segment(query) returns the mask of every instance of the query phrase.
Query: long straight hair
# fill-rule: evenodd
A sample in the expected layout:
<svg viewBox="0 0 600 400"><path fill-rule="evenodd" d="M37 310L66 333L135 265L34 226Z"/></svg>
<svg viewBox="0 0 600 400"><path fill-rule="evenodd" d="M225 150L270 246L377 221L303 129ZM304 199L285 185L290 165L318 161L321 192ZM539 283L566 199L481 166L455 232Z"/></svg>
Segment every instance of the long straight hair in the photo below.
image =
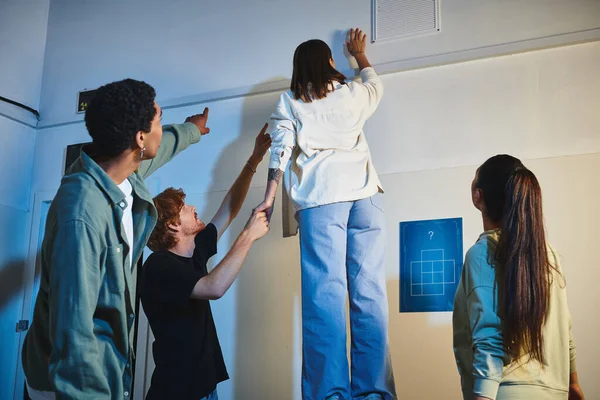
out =
<svg viewBox="0 0 600 400"><path fill-rule="evenodd" d="M487 160L479 169L475 187L482 191L485 212L492 221L500 224L502 228L496 253L496 259L501 270L499 311L503 322L503 339L505 348L509 355L516 358L522 353L529 354L530 358L545 364L543 328L548 315L552 267L549 261L543 218L541 188L535 175L516 158L508 155L498 155Z"/></svg>
<svg viewBox="0 0 600 400"><path fill-rule="evenodd" d="M332 56L331 50L327 44L321 40L314 39L302 43L295 49L293 64L293 72L290 89L294 94L294 98L309 103L313 100L325 98L333 89L330 85L334 82L345 84L346 77L334 68L330 63Z"/></svg>

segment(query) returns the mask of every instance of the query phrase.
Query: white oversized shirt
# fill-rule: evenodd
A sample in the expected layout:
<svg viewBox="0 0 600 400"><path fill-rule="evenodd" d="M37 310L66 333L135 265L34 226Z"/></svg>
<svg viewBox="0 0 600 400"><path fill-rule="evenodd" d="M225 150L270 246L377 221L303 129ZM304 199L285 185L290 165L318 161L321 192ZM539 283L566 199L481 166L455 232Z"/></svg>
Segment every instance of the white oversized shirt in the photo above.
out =
<svg viewBox="0 0 600 400"><path fill-rule="evenodd" d="M334 90L324 98L307 103L296 99L291 91L286 91L281 95L275 111L272 115L271 152L269 168L285 171L284 178L283 219L284 237L294 235L298 229L294 216L298 210L339 202L359 200L372 196L380 190L381 185L371 159L369 148L363 130L366 120L375 112L383 93L383 85L372 67L362 69L360 74L362 82L351 81L344 85L337 82L333 84Z"/></svg>

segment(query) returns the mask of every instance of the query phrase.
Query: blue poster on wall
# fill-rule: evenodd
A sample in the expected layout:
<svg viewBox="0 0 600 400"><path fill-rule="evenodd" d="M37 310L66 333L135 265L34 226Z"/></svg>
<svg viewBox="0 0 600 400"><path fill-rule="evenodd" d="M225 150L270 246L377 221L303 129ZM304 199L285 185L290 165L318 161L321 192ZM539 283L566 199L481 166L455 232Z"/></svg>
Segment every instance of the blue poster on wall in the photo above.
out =
<svg viewBox="0 0 600 400"><path fill-rule="evenodd" d="M463 247L462 218L400 222L400 312L421 312L452 311L455 292L460 278L463 261Z"/></svg>

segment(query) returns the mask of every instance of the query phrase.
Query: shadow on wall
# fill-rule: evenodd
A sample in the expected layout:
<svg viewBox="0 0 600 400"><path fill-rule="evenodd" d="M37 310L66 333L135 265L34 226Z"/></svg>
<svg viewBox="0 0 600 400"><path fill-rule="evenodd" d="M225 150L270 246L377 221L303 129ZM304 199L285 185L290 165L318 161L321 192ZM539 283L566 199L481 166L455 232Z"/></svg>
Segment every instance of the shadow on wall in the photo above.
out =
<svg viewBox="0 0 600 400"><path fill-rule="evenodd" d="M13 260L0 267L0 310L4 308L5 305L11 301L14 296L22 292L24 284L23 279L26 264L25 260Z"/></svg>
<svg viewBox="0 0 600 400"><path fill-rule="evenodd" d="M19 343L20 335L15 330L17 322L21 317L21 313L23 305L24 279L24 275L26 264L26 260L15 259L5 261L0 266L0 337L3 341L0 345L0 363L3 371L0 375L0 398L12 398L14 393L16 374L15 366L19 364L18 359L20 358Z"/></svg>

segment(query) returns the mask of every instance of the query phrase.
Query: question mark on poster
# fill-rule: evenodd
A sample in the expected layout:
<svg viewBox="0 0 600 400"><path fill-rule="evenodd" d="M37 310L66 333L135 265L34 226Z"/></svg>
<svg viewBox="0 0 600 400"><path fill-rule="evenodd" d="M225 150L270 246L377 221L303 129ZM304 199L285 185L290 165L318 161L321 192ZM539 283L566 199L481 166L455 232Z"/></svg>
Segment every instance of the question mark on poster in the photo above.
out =
<svg viewBox="0 0 600 400"><path fill-rule="evenodd" d="M432 231L430 231L428 232L430 239L431 240L434 234L434 232Z"/></svg>

